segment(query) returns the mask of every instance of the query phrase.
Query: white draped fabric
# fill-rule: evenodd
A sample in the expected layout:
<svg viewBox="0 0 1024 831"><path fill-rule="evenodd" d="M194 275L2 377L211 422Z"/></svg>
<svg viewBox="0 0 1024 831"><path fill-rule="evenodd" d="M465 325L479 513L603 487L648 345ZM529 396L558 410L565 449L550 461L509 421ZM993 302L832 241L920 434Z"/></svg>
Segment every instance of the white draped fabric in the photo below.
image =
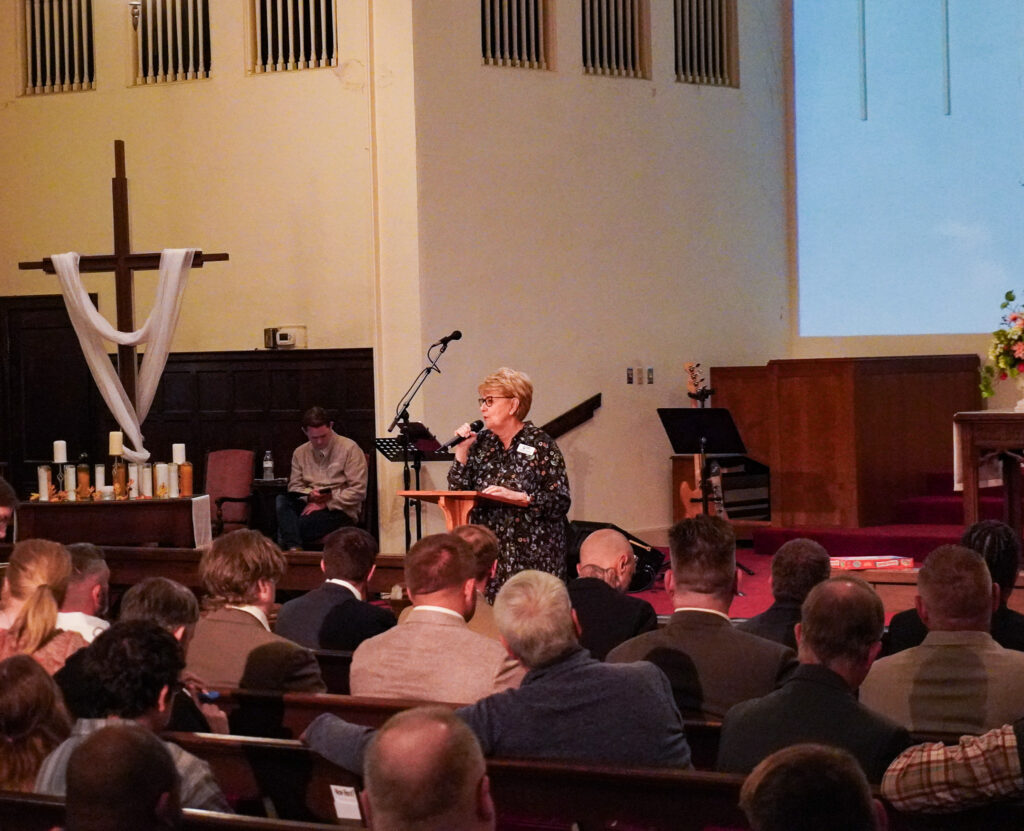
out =
<svg viewBox="0 0 1024 831"><path fill-rule="evenodd" d="M148 460L150 455L143 445L141 426L149 411L168 356L173 335L179 318L182 300L195 249L165 249L161 256L159 279L154 305L144 324L134 332L121 332L110 324L93 305L83 284L78 268L79 254L72 252L51 256L60 283L68 312L94 379L105 402L131 445L124 447L124 456L130 462L142 463ZM110 359L103 341L132 346L147 344L139 373L137 393L138 407L134 407L128 397Z"/></svg>

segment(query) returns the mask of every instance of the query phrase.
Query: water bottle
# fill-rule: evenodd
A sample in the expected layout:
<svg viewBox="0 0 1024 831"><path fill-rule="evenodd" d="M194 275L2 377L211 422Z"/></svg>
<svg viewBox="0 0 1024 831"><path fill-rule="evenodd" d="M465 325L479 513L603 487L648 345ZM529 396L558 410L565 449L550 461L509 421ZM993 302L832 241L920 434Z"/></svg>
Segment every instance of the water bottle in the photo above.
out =
<svg viewBox="0 0 1024 831"><path fill-rule="evenodd" d="M275 478L274 473L274 465L271 451L268 449L265 453L262 464L263 472L263 480L272 480Z"/></svg>

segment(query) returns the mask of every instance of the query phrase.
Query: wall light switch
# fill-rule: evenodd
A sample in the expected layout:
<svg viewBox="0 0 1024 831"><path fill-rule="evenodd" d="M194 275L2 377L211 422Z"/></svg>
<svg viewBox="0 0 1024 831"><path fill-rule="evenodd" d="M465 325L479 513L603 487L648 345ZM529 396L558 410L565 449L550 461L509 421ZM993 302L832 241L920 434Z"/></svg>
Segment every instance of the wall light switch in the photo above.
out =
<svg viewBox="0 0 1024 831"><path fill-rule="evenodd" d="M654 367L647 367L647 384L654 384Z"/></svg>
<svg viewBox="0 0 1024 831"><path fill-rule="evenodd" d="M632 367L627 367L626 374L626 383L631 386L634 382L634 371Z"/></svg>

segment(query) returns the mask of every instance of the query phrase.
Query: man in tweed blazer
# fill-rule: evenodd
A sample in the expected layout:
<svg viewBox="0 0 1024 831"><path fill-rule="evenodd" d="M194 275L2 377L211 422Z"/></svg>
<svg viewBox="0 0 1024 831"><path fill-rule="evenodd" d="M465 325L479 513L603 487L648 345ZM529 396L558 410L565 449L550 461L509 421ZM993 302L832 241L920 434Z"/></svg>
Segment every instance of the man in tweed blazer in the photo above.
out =
<svg viewBox="0 0 1024 831"><path fill-rule="evenodd" d="M352 695L415 699L457 703L471 703L493 693L518 686L526 671L499 642L469 630L466 623L475 610L475 558L464 540L448 533L426 536L412 547L405 557L405 584L414 608L404 621L396 627L363 642L354 652L350 677Z"/></svg>

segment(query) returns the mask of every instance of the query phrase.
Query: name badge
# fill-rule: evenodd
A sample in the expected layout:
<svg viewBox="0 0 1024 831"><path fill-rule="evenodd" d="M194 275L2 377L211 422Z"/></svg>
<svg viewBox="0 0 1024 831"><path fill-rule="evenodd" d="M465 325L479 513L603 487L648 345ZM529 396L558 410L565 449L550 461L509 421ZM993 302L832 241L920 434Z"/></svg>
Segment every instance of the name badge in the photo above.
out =
<svg viewBox="0 0 1024 831"><path fill-rule="evenodd" d="M527 457L528 458L532 458L536 452L536 448L520 443L517 447L517 452Z"/></svg>

